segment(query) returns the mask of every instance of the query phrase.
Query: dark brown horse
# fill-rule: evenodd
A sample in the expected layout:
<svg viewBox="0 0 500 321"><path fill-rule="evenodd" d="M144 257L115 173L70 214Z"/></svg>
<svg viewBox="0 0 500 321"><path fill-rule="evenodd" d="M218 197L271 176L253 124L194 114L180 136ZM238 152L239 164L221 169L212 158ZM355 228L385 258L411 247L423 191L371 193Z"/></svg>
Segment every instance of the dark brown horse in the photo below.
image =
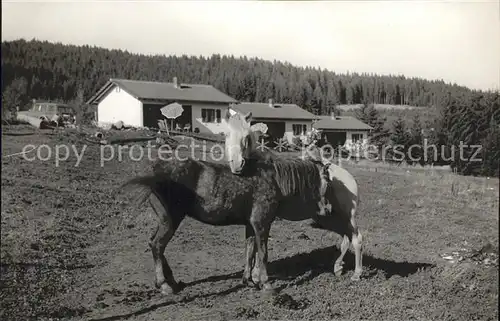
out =
<svg viewBox="0 0 500 321"><path fill-rule="evenodd" d="M161 288L162 293L177 292L180 288L174 277L163 252L183 219L188 216L206 224L223 226L228 225L245 225L246 237L246 262L242 282L247 283L251 280L263 290L272 290L267 273L267 244L271 225L277 216L290 220L303 220L322 213L321 198L321 189L326 187L326 183L322 178L323 165L312 160L304 161L297 159L284 160L259 157L248 157L244 171L239 171L239 175L234 175L229 166L215 163L190 159L185 160L157 161L153 166L153 173L148 176L134 178L126 183L140 186L139 203L148 200L158 217L158 226L150 242L156 273L156 286Z"/></svg>

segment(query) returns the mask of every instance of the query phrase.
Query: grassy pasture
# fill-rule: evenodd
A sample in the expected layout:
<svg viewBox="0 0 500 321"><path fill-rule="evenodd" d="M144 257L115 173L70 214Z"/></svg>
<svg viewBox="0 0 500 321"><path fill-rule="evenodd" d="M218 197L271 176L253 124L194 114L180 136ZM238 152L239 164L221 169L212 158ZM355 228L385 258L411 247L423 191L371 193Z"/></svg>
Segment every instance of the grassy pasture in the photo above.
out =
<svg viewBox="0 0 500 321"><path fill-rule="evenodd" d="M340 277L333 276L333 262L339 253L341 237L310 226L309 222L276 221L273 225L269 245L270 274L274 283L283 288L275 299L263 297L256 290L243 287L240 282L244 261L244 229L240 227L211 227L189 219L184 221L165 251L175 276L188 286L176 296L162 297L153 286L152 258L147 244L154 227L152 209L133 207L128 196L117 188L129 178L149 170L148 159L135 161L126 154L120 160L116 157L101 164L101 146L87 143L77 132L70 131L50 135L42 130L35 136L2 136L1 283L2 287L0 319L127 320L191 320L196 319L231 320L307 319L376 320L495 320L498 316L498 265L477 264L477 260L467 259L454 263L442 259L442 254L480 249L489 243L498 254L498 179L462 177L440 170L401 168L382 164L350 163L343 164L358 180L361 201L357 219L364 236L364 274L361 282L353 283L349 279L353 269L353 255L347 254L346 273ZM20 156L4 157L20 151L27 144L50 146L54 150L57 145L68 144L80 153L87 144L80 162L74 152L56 167L54 159L27 161ZM198 149L193 155L201 157L203 152ZM21 131L18 126L4 131Z"/></svg>

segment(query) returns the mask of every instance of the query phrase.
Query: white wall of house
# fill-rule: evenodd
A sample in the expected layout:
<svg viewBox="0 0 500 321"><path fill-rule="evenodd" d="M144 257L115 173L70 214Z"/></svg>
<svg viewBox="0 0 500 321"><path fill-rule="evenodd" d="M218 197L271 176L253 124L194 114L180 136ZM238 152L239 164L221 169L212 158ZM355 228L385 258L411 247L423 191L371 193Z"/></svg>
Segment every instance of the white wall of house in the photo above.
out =
<svg viewBox="0 0 500 321"><path fill-rule="evenodd" d="M344 145L344 147L352 153L357 157L361 157L366 150L368 142L368 132L366 131L347 131L346 134L346 141Z"/></svg>
<svg viewBox="0 0 500 321"><path fill-rule="evenodd" d="M142 102L118 87L116 86L110 90L97 106L97 115L98 125L101 126L115 123L120 120L123 121L124 125L128 126L143 127L143 113Z"/></svg>
<svg viewBox="0 0 500 321"><path fill-rule="evenodd" d="M312 129L312 124L313 124L312 120L310 121L296 121L288 120L286 121L285 122L285 135L289 143L292 143L294 137L295 137L293 129L294 125L305 125L306 127L306 133L298 136L304 141L306 139L307 135L309 135Z"/></svg>
<svg viewBox="0 0 500 321"><path fill-rule="evenodd" d="M218 134L222 132L228 132L227 123L225 120L225 115L227 107L223 105L197 104L192 104L192 116L193 130L198 127L201 133L211 133ZM293 139L294 135L293 129L293 125L306 125L306 130L305 135L300 135L301 139L305 140L310 133L312 129L313 121L305 121L301 120L297 121L289 120L282 120L285 124L285 136L287 140L291 143ZM220 122L203 122L202 117L202 109L220 109L221 118ZM232 115L238 112L234 110L229 109Z"/></svg>
<svg viewBox="0 0 500 321"><path fill-rule="evenodd" d="M361 144L364 145L368 144L368 132L366 131L347 131L346 134L346 141L345 145L349 145L353 144L356 140L361 141Z"/></svg>
<svg viewBox="0 0 500 321"><path fill-rule="evenodd" d="M324 130L325 133L332 132L342 132L346 133L346 140L344 144L346 147L351 145L356 141L361 141L361 144L364 145L368 144L368 131L362 131L342 130L329 130L328 129Z"/></svg>
<svg viewBox="0 0 500 321"><path fill-rule="evenodd" d="M203 103L197 104L192 104L192 129L194 132L195 128L199 128L200 133L209 133L218 134L227 131L227 124L225 118L226 112L229 105ZM214 117L208 121L203 121L202 114L202 109L206 109L208 113L213 113ZM221 111L220 112L220 122L217 121L217 110ZM235 113L234 111L230 110L230 112Z"/></svg>

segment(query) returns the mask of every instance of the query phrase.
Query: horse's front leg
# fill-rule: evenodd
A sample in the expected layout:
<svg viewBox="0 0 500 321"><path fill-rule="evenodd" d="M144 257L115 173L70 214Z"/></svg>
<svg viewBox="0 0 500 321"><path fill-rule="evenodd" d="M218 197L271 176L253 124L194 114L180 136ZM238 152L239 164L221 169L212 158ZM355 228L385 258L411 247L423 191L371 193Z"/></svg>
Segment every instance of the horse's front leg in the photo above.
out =
<svg viewBox="0 0 500 321"><path fill-rule="evenodd" d="M255 284L263 290L267 292L274 293L275 291L269 281L267 270L268 254L268 240L271 222L266 223L262 225L262 222L252 222L252 226L254 230L255 236L256 255L256 259L254 268L252 272L252 278Z"/></svg>
<svg viewBox="0 0 500 321"><path fill-rule="evenodd" d="M244 285L248 285L252 281L251 278L252 269L254 265L255 255L255 235L253 227L250 225L246 225L245 228L246 256L245 269L244 269L242 281Z"/></svg>

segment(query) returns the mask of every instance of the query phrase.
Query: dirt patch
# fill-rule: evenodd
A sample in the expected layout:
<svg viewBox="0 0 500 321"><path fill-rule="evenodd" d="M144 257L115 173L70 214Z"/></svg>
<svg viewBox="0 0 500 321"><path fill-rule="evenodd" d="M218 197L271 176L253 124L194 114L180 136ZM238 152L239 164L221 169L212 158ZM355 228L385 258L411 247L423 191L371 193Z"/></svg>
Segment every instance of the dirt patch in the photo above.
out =
<svg viewBox="0 0 500 321"><path fill-rule="evenodd" d="M298 300L296 300L288 294L284 293L286 294L279 294L275 296L273 301L273 305L288 309L295 310L303 310L307 308L310 304L310 301L306 299Z"/></svg>
<svg viewBox="0 0 500 321"><path fill-rule="evenodd" d="M2 236L1 278L2 296L2 319L20 319L67 318L80 316L91 310L77 304L72 300L78 300L79 294L74 292L75 281L82 272L93 267L88 261L85 254L81 251L87 244L85 235L78 235L75 228L61 221L56 223L49 229L42 229L37 237L22 245Z"/></svg>

